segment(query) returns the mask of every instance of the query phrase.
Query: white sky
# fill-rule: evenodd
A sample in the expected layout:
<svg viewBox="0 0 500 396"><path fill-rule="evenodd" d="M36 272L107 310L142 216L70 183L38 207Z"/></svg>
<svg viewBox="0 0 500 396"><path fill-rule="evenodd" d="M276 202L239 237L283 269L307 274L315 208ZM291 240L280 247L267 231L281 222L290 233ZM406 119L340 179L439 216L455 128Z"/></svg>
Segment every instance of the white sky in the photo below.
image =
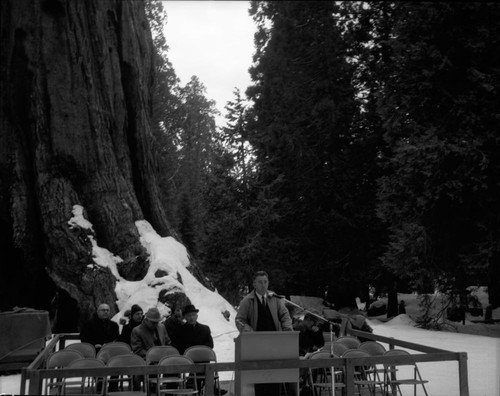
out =
<svg viewBox="0 0 500 396"><path fill-rule="evenodd" d="M217 109L224 115L224 107L229 100L233 100L233 90L237 86L243 94L250 83L249 69L254 51L253 36L256 29L255 25L248 13L249 1L164 1L163 5L167 13L167 24L165 28L165 34L169 50L168 56L183 86L187 83L193 75L197 76L207 89L207 98L215 100ZM218 125L223 127L224 121L223 116L216 119Z"/></svg>

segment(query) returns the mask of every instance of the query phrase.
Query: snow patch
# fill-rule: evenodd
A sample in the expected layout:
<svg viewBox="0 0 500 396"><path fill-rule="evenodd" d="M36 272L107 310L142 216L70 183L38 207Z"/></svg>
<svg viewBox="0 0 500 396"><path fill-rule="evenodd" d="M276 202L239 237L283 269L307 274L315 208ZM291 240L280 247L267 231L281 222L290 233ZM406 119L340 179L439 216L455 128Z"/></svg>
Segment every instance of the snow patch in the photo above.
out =
<svg viewBox="0 0 500 396"><path fill-rule="evenodd" d="M94 237L95 233L91 222L84 218L83 213L84 208L80 205L73 205L73 211L72 209L73 217L68 222L70 229L80 228L85 230L89 230L90 232L87 236L92 246L92 258L95 264L96 265L102 267L109 268L111 272L117 280L122 279L118 272L117 264L123 261L119 256L115 256L113 253L106 249L98 246L97 242ZM87 268L93 268L94 264L88 264Z"/></svg>
<svg viewBox="0 0 500 396"><path fill-rule="evenodd" d="M386 322L387 325L392 327L409 326L415 326L416 324L408 315L404 314L401 314L391 319L390 321Z"/></svg>
<svg viewBox="0 0 500 396"><path fill-rule="evenodd" d="M92 225L89 221L84 218L83 213L84 208L80 205L73 205L73 209L72 210L73 216L68 222L70 229L77 227L84 229L89 229L93 231L93 229Z"/></svg>

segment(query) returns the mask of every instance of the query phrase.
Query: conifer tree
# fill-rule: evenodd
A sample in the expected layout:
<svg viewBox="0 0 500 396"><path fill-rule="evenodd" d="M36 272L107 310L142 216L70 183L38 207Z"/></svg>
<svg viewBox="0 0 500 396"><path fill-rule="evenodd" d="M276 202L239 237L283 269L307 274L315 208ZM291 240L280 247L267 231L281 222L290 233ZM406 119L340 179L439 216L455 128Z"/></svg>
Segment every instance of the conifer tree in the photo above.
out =
<svg viewBox="0 0 500 396"><path fill-rule="evenodd" d="M489 281L490 300L495 306L499 305L499 227L499 147L497 132L499 128L498 83L500 7L492 3L404 3L394 3L390 47L391 55L385 66L392 72L383 76L378 110L383 122L388 150L385 157L386 174L381 180L379 212L390 228L390 243L383 257L385 265L400 276L411 276L416 282L415 286L422 290L432 290L435 281L450 292L464 292L465 287L473 283Z"/></svg>
<svg viewBox="0 0 500 396"><path fill-rule="evenodd" d="M266 247L262 264L279 270L283 282L280 286L296 293L323 294L328 286L336 301L347 295L347 301L338 301L342 304L352 304L358 287L350 281L357 277L360 281L359 289L367 284L363 279L367 260L359 248L371 236L360 233L358 210L353 200L356 195L355 171L350 170L353 152L351 146L356 137L352 135L352 123L356 108L352 83L353 68L347 61L347 46L336 20L338 6L332 2L285 2L253 2L251 11L259 27L255 36L256 52L251 73L254 84L247 92L254 104L250 119L249 140L255 150L260 196L276 200L274 216L268 222L265 236L274 238L275 243Z"/></svg>

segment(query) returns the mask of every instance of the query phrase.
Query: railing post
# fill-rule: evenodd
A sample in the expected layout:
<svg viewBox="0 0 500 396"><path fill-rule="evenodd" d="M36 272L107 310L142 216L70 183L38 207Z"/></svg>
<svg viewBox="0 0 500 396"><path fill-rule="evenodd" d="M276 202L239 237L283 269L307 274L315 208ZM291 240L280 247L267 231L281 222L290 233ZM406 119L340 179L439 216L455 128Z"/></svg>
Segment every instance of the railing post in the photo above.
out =
<svg viewBox="0 0 500 396"><path fill-rule="evenodd" d="M345 366L346 370L346 376L345 380L346 388L346 396L354 396L355 392L354 391L354 367L352 363L351 363L349 359L344 359Z"/></svg>
<svg viewBox="0 0 500 396"><path fill-rule="evenodd" d="M21 376L20 393L21 395L25 395L26 387L26 374L27 370L26 368L22 368L21 372Z"/></svg>
<svg viewBox="0 0 500 396"><path fill-rule="evenodd" d="M210 364L206 364L205 367L205 390L204 395L209 396L213 396L214 394L214 369L212 365Z"/></svg>
<svg viewBox="0 0 500 396"><path fill-rule="evenodd" d="M29 389L28 394L31 395L42 395L42 381L39 370L32 370L29 374Z"/></svg>
<svg viewBox="0 0 500 396"><path fill-rule="evenodd" d="M65 348L66 344L66 339L65 335L62 335L61 339L60 337L59 340L59 350L61 350Z"/></svg>
<svg viewBox="0 0 500 396"><path fill-rule="evenodd" d="M461 353L460 352L458 361L459 369L459 380L460 396L469 396L468 376L468 372L467 353Z"/></svg>

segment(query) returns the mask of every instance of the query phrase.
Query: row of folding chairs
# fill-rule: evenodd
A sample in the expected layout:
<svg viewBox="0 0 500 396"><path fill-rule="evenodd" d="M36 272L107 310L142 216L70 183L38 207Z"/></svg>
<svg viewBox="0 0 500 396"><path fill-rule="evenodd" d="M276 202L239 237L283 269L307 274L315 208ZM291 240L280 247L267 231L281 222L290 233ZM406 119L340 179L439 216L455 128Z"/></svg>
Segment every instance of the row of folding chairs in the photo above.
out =
<svg viewBox="0 0 500 396"><path fill-rule="evenodd" d="M393 394L394 389L402 396L401 385L411 385L414 389L414 395L417 395L417 386L421 385L425 395L428 395L425 385L429 381L423 380L417 365L413 363L392 363L383 365L361 366L355 368L354 383L360 395L362 388L368 389L370 395L380 394L384 395ZM375 341L366 341L361 343L356 337L346 336L338 339L332 343L327 343L321 350L310 355L309 359L317 359L334 357L353 358L359 358L377 356L404 356L410 354L406 351L398 349L388 350L381 344ZM309 369L309 382L312 387L314 396L322 396L324 391L333 396L336 391L343 392L345 385L343 367L332 367L334 368L314 369ZM400 366L409 366L412 372L404 371ZM334 381L330 375L334 371ZM332 384L335 389L332 391Z"/></svg>
<svg viewBox="0 0 500 396"><path fill-rule="evenodd" d="M145 360L134 354L128 344L121 342L113 342L104 345L96 355L94 346L83 342L68 345L64 350L57 351L49 356L46 363L46 368L70 368L111 367L121 367L157 364L162 365L174 365L185 364L189 365L201 362L207 363L216 362L215 352L207 346L199 345L188 348L182 357L177 349L171 346L155 346L148 351ZM145 382L145 387L154 384L157 394L198 394L197 383L204 384L204 371L193 372L189 373L182 373L178 376L151 377ZM84 387L87 392L93 389L97 391L95 378L82 378L80 382L76 381L78 386L74 386L67 381L52 381L46 385L49 394L75 393L77 387ZM179 390L161 388L167 383L175 383L179 385ZM115 378L110 381L128 381L128 386L131 387L133 379ZM194 388L189 390L185 386L189 375ZM107 392L107 383L104 383L103 392L111 396L112 392ZM214 378L218 385L216 389L220 390L220 384L218 384L218 374Z"/></svg>

